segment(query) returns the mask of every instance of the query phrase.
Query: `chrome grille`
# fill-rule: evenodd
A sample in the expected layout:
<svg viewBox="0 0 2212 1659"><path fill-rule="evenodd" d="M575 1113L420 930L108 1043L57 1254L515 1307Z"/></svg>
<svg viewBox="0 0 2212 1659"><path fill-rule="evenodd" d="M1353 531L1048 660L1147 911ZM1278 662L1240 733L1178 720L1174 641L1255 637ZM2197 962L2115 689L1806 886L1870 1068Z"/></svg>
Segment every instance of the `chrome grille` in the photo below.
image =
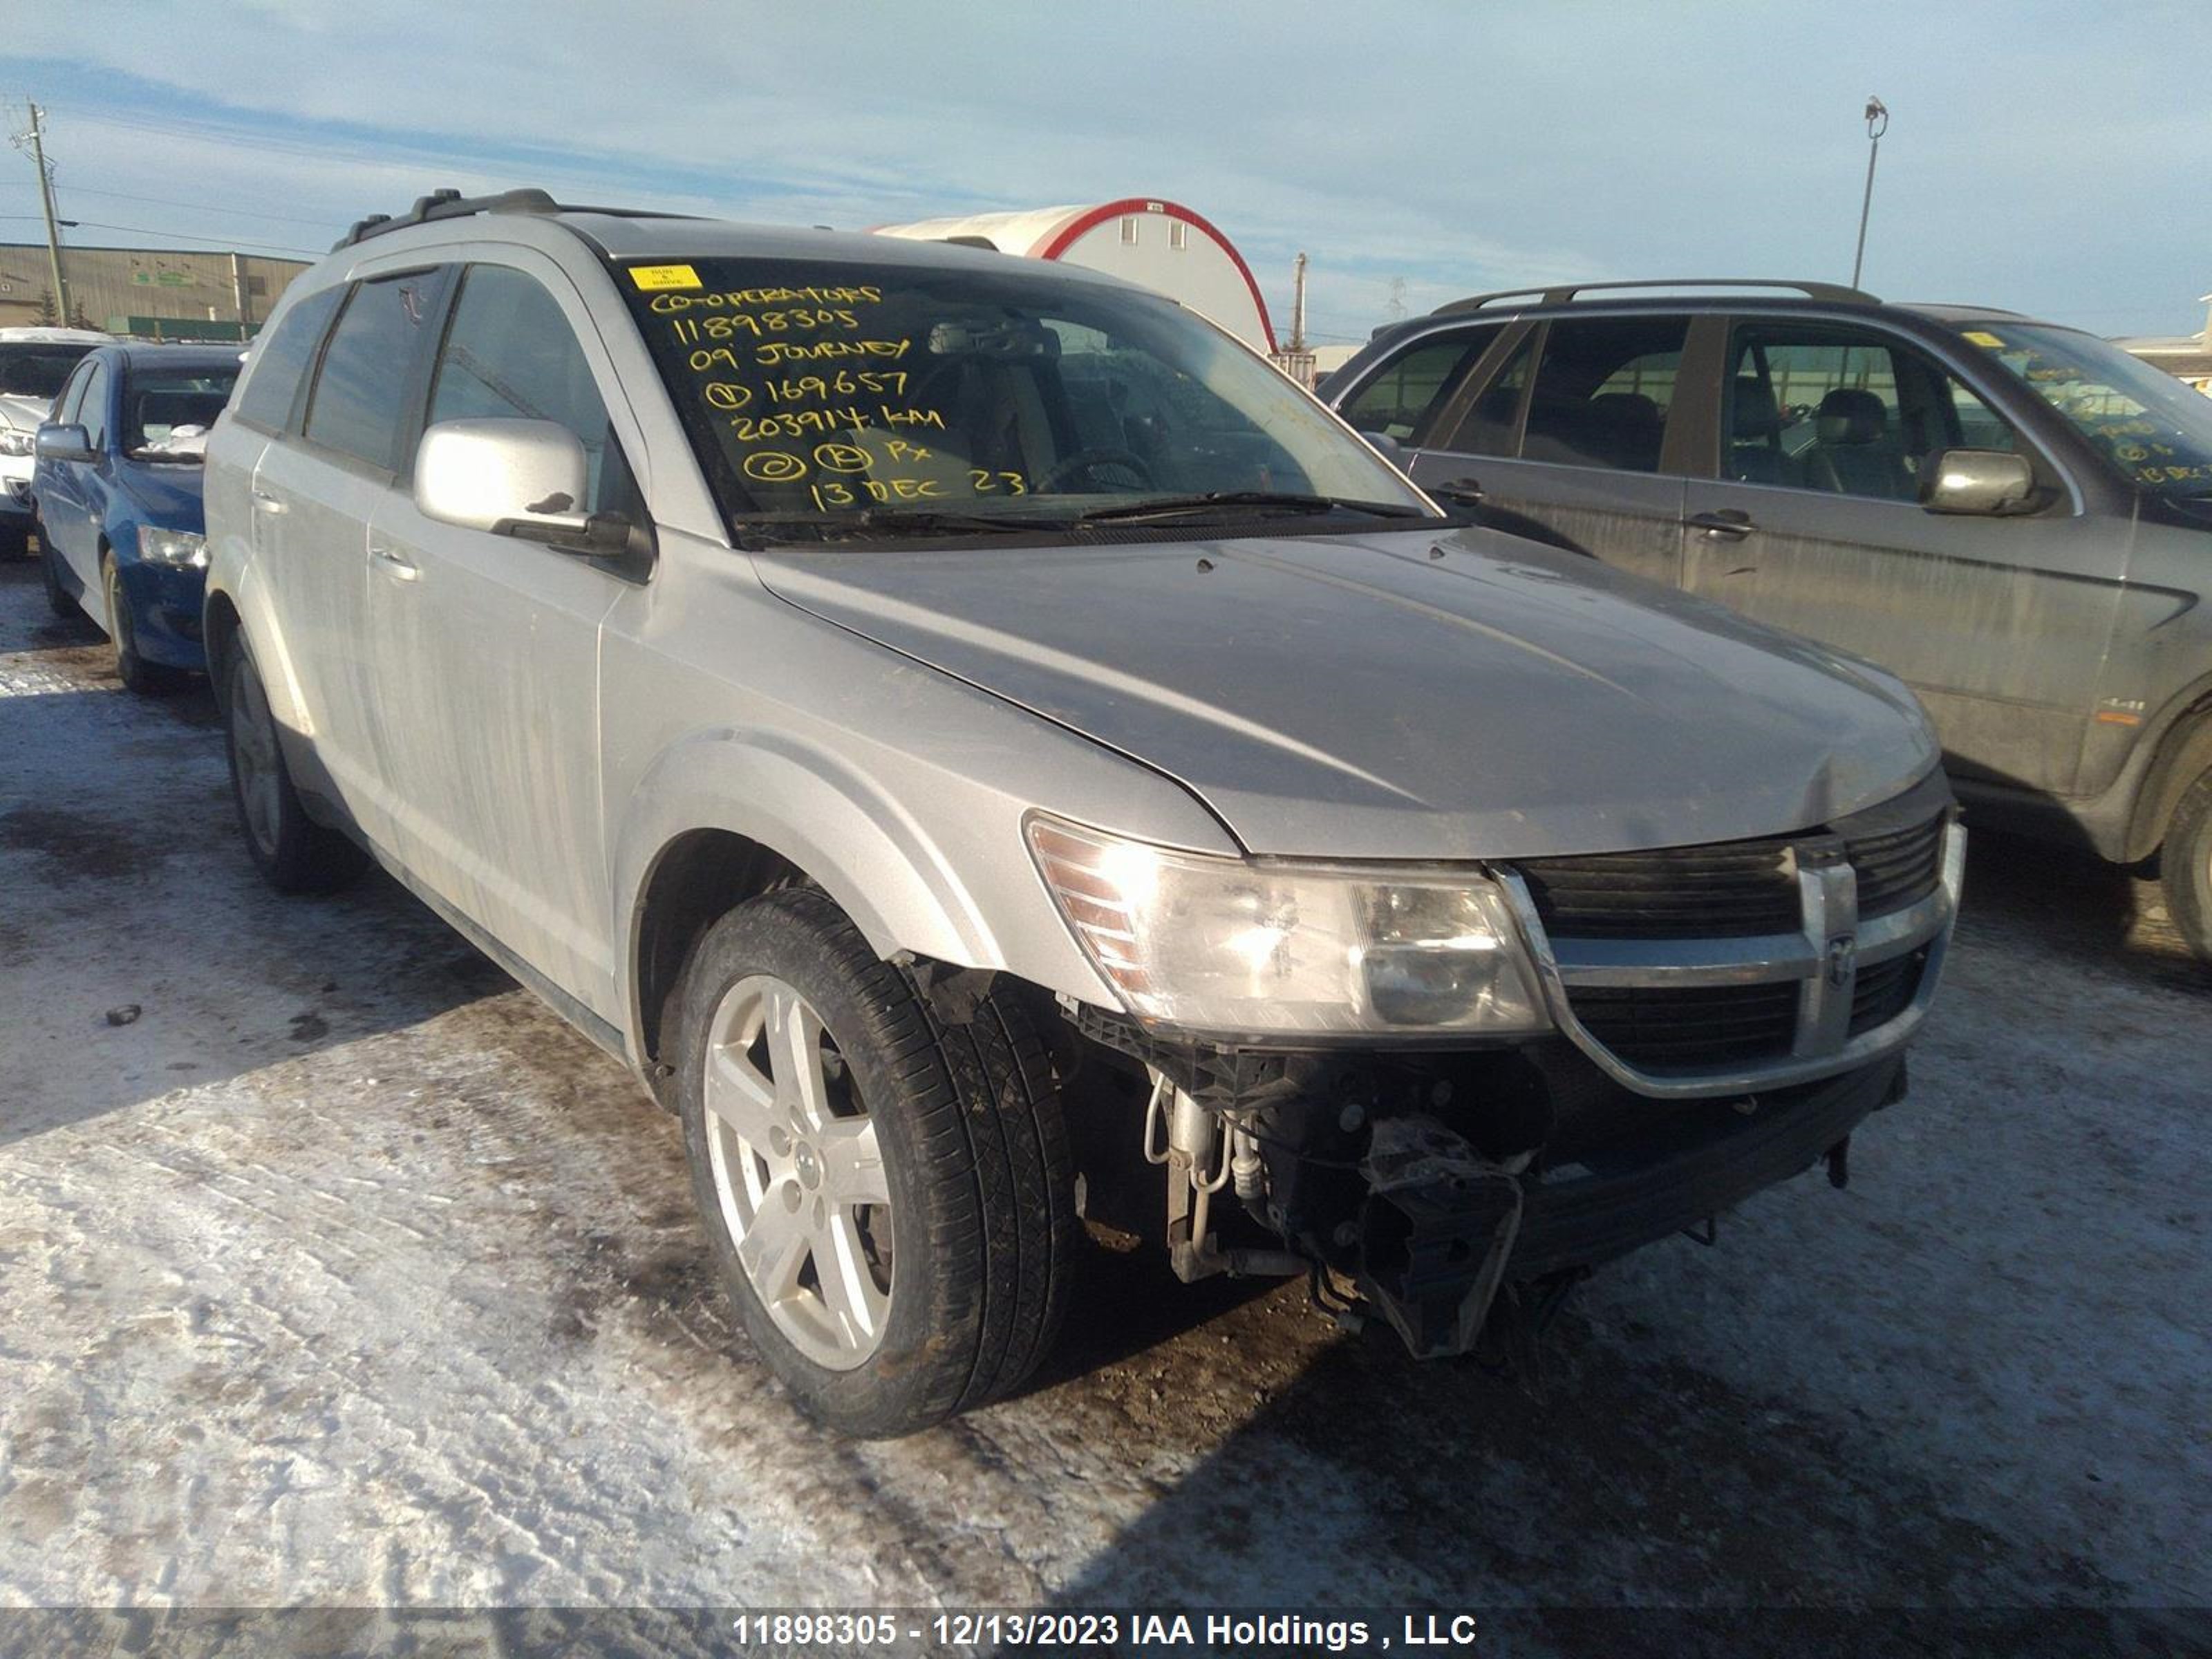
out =
<svg viewBox="0 0 2212 1659"><path fill-rule="evenodd" d="M1799 902L1789 838L1774 838L1693 848L1523 861L1519 867L1548 931L1563 937L1611 939L1646 938L1749 937L1790 932L1798 926Z"/></svg>
<svg viewBox="0 0 2212 1659"><path fill-rule="evenodd" d="M1846 854L1856 874L1858 911L1863 918L1887 914L1915 904L1934 890L1941 873L1942 831L1947 819L1942 813L1905 828L1846 838Z"/></svg>
<svg viewBox="0 0 2212 1659"><path fill-rule="evenodd" d="M1803 834L1689 848L1523 861L1500 873L1532 945L1553 1013L1565 1031L1617 1079L1645 1094L1681 1096L1704 1090L1753 1089L1829 1074L1892 1051L1918 1023L1954 920L1965 854L1948 786L1938 772L1893 801Z"/></svg>

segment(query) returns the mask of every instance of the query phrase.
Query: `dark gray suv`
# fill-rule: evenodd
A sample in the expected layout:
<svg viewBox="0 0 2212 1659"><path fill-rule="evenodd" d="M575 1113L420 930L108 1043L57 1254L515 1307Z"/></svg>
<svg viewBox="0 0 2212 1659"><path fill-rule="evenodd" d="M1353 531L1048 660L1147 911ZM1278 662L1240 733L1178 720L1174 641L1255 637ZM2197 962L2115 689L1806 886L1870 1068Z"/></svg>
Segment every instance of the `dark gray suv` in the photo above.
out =
<svg viewBox="0 0 2212 1659"><path fill-rule="evenodd" d="M1882 663L1911 684L1935 718L1955 784L1984 823L2067 839L2124 864L2160 855L2175 924L2198 953L2212 960L2212 402L2094 336L2008 313L1956 306L1896 305L1827 284L1702 281L1587 285L1479 295L1387 329L1324 386L1324 396L1358 429L1392 441L1415 480L1496 526L1585 553Z"/></svg>

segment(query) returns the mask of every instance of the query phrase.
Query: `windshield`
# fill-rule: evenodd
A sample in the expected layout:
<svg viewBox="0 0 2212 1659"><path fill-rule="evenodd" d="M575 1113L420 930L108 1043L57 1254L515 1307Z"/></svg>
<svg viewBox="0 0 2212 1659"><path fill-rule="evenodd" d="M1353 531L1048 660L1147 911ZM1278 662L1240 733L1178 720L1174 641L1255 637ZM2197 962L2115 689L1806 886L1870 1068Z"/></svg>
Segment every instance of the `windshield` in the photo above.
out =
<svg viewBox="0 0 2212 1659"><path fill-rule="evenodd" d="M2198 496L2212 493L2212 400L2154 367L2091 335L2049 325L2000 324L1967 329L1963 337L1990 355L2060 413L2134 483L2168 496Z"/></svg>
<svg viewBox="0 0 2212 1659"><path fill-rule="evenodd" d="M241 368L237 362L192 368L165 367L135 369L126 380L123 404L124 449L154 459L187 460L199 459L208 432L224 409Z"/></svg>
<svg viewBox="0 0 2212 1659"><path fill-rule="evenodd" d="M50 401L58 395L75 364L92 348L90 344L27 343L0 345L0 394Z"/></svg>
<svg viewBox="0 0 2212 1659"><path fill-rule="evenodd" d="M1084 520L1249 519L1288 514L1341 529L1345 515L1416 516L1431 512L1405 482L1268 365L1213 327L1163 297L1070 279L1032 264L942 267L708 258L630 269L634 311L732 520L836 537L907 526L951 530L1063 528Z"/></svg>

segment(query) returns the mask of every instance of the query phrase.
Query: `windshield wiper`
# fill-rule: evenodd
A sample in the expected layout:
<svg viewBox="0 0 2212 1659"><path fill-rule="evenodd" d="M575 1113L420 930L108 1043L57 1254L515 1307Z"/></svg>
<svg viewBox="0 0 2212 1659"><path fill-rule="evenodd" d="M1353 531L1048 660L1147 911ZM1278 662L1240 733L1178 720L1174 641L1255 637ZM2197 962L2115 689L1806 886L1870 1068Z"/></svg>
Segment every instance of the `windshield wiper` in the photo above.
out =
<svg viewBox="0 0 2212 1659"><path fill-rule="evenodd" d="M1155 498L1127 504L1095 507L1076 515L1078 524L1121 523L1223 516L1224 510L1248 508L1298 514L1318 514L1343 511L1383 518L1427 518L1420 507L1404 504L1362 501L1305 493L1235 489Z"/></svg>
<svg viewBox="0 0 2212 1659"><path fill-rule="evenodd" d="M849 514L744 515L732 520L739 533L798 528L818 532L822 541L840 540L856 536L892 534L933 535L1065 530L1072 521L1067 517L1022 514L989 514L929 507L895 508L877 507Z"/></svg>

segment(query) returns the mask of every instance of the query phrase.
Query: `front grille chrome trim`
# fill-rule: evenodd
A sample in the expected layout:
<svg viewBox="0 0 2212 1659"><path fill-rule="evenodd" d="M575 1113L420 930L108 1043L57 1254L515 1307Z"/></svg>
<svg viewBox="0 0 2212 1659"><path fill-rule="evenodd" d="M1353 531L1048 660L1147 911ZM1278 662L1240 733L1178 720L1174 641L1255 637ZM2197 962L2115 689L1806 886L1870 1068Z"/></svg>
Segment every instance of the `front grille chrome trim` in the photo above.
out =
<svg viewBox="0 0 2212 1659"><path fill-rule="evenodd" d="M1798 933L1697 939L1551 939L1526 882L1508 865L1495 871L1536 972L1549 1013L1559 1030L1613 1079L1636 1093L1656 1098L1692 1098L1783 1087L1832 1076L1881 1059L1905 1044L1921 1025L1936 989L1963 890L1966 833L1955 820L1946 824L1937 888L1915 904L1856 924L1849 866L1841 882L1812 870L1801 871L1801 902L1806 927ZM1595 1037L1574 1012L1570 992L1577 986L1668 988L1791 982L1800 985L1800 1017L1794 1053L1754 1066L1713 1072L1655 1074L1631 1065ZM1856 974L1864 968L1924 947L1928 955L1914 998L1895 1018L1855 1036L1847 1036Z"/></svg>

